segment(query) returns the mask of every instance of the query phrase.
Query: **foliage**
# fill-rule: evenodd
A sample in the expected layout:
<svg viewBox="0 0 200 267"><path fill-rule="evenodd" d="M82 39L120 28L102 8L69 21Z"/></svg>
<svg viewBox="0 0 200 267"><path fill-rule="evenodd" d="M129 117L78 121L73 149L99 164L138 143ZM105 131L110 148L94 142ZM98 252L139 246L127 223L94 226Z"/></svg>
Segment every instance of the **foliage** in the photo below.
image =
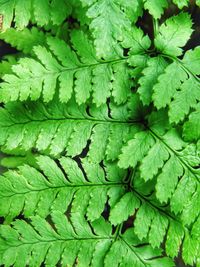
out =
<svg viewBox="0 0 200 267"><path fill-rule="evenodd" d="M188 43L197 29L193 16L188 12L194 8L199 11L200 2L191 3L187 0L176 1L158 0L78 0L63 1L53 0L0 0L0 14L3 20L0 38L17 50L14 55L5 55L0 62L0 99L2 103L0 110L0 145L3 156L1 163L6 169L0 177L0 214L2 221L0 228L0 265L20 267L59 266L100 267L104 266L169 267L175 266L176 258L180 255L185 264L200 266L200 109L200 67L200 46L190 48Z"/></svg>

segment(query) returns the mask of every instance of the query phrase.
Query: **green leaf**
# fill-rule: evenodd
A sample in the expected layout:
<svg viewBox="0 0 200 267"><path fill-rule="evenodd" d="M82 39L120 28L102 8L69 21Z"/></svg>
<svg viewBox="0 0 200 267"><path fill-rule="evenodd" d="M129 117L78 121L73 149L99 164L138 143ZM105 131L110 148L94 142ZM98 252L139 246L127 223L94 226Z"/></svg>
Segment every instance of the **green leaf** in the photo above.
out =
<svg viewBox="0 0 200 267"><path fill-rule="evenodd" d="M152 58L147 61L147 67L143 69L142 74L143 72L143 75L139 80L140 87L139 87L138 91L140 95L141 101L142 99L143 104L148 105L151 103L153 90L154 86L157 82L158 77L163 73L167 65L167 63L164 58L160 57L154 57L156 58Z"/></svg>
<svg viewBox="0 0 200 267"><path fill-rule="evenodd" d="M164 73L159 76L158 81L154 87L153 88L153 96L152 96L155 106L158 108L166 107L166 105L170 104L172 98L181 85L181 82L184 82L187 78L187 76L185 72L179 63L175 61L166 68Z"/></svg>
<svg viewBox="0 0 200 267"><path fill-rule="evenodd" d="M1 13L4 17L3 29L5 30L11 26L11 23L13 19L13 16L15 19L15 23L18 28L23 28L27 26L29 21L31 18L31 1L29 0L28 1L24 0L20 1L18 0L16 1L11 0L7 1L1 1L0 3L0 7Z"/></svg>
<svg viewBox="0 0 200 267"><path fill-rule="evenodd" d="M200 58L200 47L198 46L196 47L192 50L185 51L187 52L185 54L182 61L185 67L193 73L193 74L198 75L200 74L199 66Z"/></svg>
<svg viewBox="0 0 200 267"><path fill-rule="evenodd" d="M182 219L185 224L189 225L195 221L198 217L200 213L199 209L200 193L199 195L200 190L200 186L198 185L197 189L195 191L188 201L186 203L184 206L183 212L182 215Z"/></svg>
<svg viewBox="0 0 200 267"><path fill-rule="evenodd" d="M109 219L112 224L116 225L121 223L122 222L127 220L129 216L133 215L134 214L136 209L139 208L140 205L140 201L136 198L134 196L131 192L130 193L126 193L113 208L111 211L111 213ZM123 211L124 212L119 212L119 211Z"/></svg>
<svg viewBox="0 0 200 267"><path fill-rule="evenodd" d="M194 238L198 240L200 231L199 232L200 228L200 216L198 216L198 217L194 224L193 225L192 229L192 233L191 233Z"/></svg>
<svg viewBox="0 0 200 267"><path fill-rule="evenodd" d="M182 252L184 261L188 264L193 265L195 261L197 253L198 253L199 245L199 241L191 238L189 234L187 232L184 240L184 244Z"/></svg>
<svg viewBox="0 0 200 267"><path fill-rule="evenodd" d="M128 68L127 67L126 63L123 64L119 63L113 65L113 69L114 73L113 74L112 91L112 95L118 105L125 102L130 94L130 89L132 85L132 82L130 78L130 69ZM120 75L120 79L119 77Z"/></svg>
<svg viewBox="0 0 200 267"><path fill-rule="evenodd" d="M1 78L6 74L11 74L12 72L12 66L17 63L17 57L11 56L6 56L8 57L4 57L2 61L0 63L0 78Z"/></svg>
<svg viewBox="0 0 200 267"><path fill-rule="evenodd" d="M167 202L168 198L171 198L171 195L174 191L178 182L178 178L182 176L183 172L182 166L181 165L177 159L178 158L172 157L167 161L167 162L162 169L162 172L159 176L158 174L156 189L157 192L156 192L158 199L162 202Z"/></svg>
<svg viewBox="0 0 200 267"><path fill-rule="evenodd" d="M164 145L160 142L157 142L149 151L142 161L140 168L141 173L141 177L146 181L153 178L158 172L159 169L163 167L165 161L169 158L169 154L167 150Z"/></svg>
<svg viewBox="0 0 200 267"><path fill-rule="evenodd" d="M172 101L170 106L169 113L170 121L176 123L184 119L185 115L186 115L190 112L190 108L195 108L198 100L200 99L200 90L199 83L198 83L193 79L189 79L179 87L180 91L177 91L174 96L174 100ZM191 90L192 87L192 92Z"/></svg>
<svg viewBox="0 0 200 267"><path fill-rule="evenodd" d="M132 135L138 132L143 126L133 120L137 115L137 109L140 110L140 102L136 100L132 110L129 107L129 103L122 106L123 112L115 113L116 106L113 104L109 112L107 105L101 106L101 109L91 105L88 110L87 105L78 106L73 100L67 104L60 104L59 101L54 100L54 102L45 107L41 102L31 103L24 105L20 103L9 103L5 108L0 110L1 124L2 129L1 132L0 144L7 149L11 150L19 147L26 151L35 148L41 152L47 151L51 156L59 156L60 153L65 152L71 156L75 156L81 153L90 140L90 146L89 157L92 162L101 162L104 157L112 158L112 160L116 160L120 153L122 147L127 141L131 139ZM118 142L117 150L110 150L114 140ZM17 115L23 113L23 117ZM115 130L115 137L112 135ZM131 115L131 120L129 119Z"/></svg>
<svg viewBox="0 0 200 267"><path fill-rule="evenodd" d="M118 2L122 8L122 9L130 20L133 22L136 22L138 18L138 17L142 16L143 12L143 1L141 0L134 1L134 0L125 1L121 0L117 0L117 4Z"/></svg>
<svg viewBox="0 0 200 267"><path fill-rule="evenodd" d="M145 35L143 31L135 26L134 26L130 29L129 29L123 33L124 35L123 41L122 44L124 48L130 49L129 54L130 58L129 59L130 66L131 65L131 61L132 55L144 54L145 51L149 49L151 45L151 41L148 35Z"/></svg>
<svg viewBox="0 0 200 267"><path fill-rule="evenodd" d="M135 232L141 240L148 236L150 242L153 247L159 247L166 233L169 220L171 221L171 216L168 211L163 211L163 207L155 206L155 200L152 196L147 199L144 193L138 193L136 186L133 192L126 192L125 189L128 183L124 179L127 173L117 168L116 163L114 165L104 162L104 167L99 164L89 162L88 159L80 160L78 165L75 160L68 157L62 157L59 161L54 161L46 156L41 156L37 158L38 170L27 165L19 167L17 172L13 171L6 172L1 178L1 187L0 196L1 204L0 215L5 216L7 223L20 214L23 214L27 218L35 214L40 216L33 223L35 224L53 212L53 221L57 228L57 232L54 236L65 234L66 229L72 238L74 237L72 222L76 230L76 235L79 232L87 236L91 234L86 219L90 221L91 225L96 228L96 235L106 235L111 233L110 227L104 224L100 217L106 206L107 198L112 198L112 203L109 202L111 210L109 218L113 225L118 225L124 222L132 215L136 216L135 223ZM48 225L42 225L37 229L40 235L42 230L51 239L52 232ZM62 219L66 210L70 211L71 221L67 222ZM29 234L24 233L27 239ZM124 192L118 190L124 188ZM115 195L115 201L113 201L114 193ZM82 166L80 170L79 166Z"/></svg>
<svg viewBox="0 0 200 267"><path fill-rule="evenodd" d="M126 168L130 166L134 168L137 164L138 162L142 160L147 153L149 149L153 146L154 142L154 140L152 136L151 136L149 132L140 132L136 134L135 135L134 139L130 140L127 145L122 149L122 153L119 158L119 167L124 168Z"/></svg>
<svg viewBox="0 0 200 267"><path fill-rule="evenodd" d="M177 256L180 249L181 243L182 243L182 239L184 235L184 231L183 227L179 223L175 221L171 221L170 224L169 231L168 229L168 234L166 242L166 248L167 254L171 256L171 257L175 257Z"/></svg>
<svg viewBox="0 0 200 267"><path fill-rule="evenodd" d="M157 264L167 267L172 267L173 265L170 259L162 256L162 250L151 249L149 245L141 242L131 233L131 229L123 234L118 235L117 241L115 235L107 234L97 234L99 231L93 223L87 235L81 232L81 226L80 221L75 227L74 225L74 220L68 220L66 216L57 211L51 215L52 220L55 225L55 229L46 221L38 216L32 217L31 223L21 220L17 220L9 226L1 225L0 230L2 238L0 241L2 258L1 259L1 264L20 266L34 266L36 263L39 267L43 261L47 265L55 266L60 260L64 266L69 265L71 266L74 262L78 262L76 266L87 266L91 262L96 263L95 256L99 251L98 256L105 267L109 267L111 262L119 265L121 261L121 257L116 257L117 252L122 255L125 255L121 253L124 252L126 256L125 261L126 264L134 263L138 266L145 267L146 263L150 266L154 267ZM68 229L68 225L73 225L75 228ZM98 261L95 266L100 266ZM14 234L13 238L8 238L13 234ZM103 224L101 228L106 227Z"/></svg>
<svg viewBox="0 0 200 267"><path fill-rule="evenodd" d="M173 0L173 3L177 5L179 9L181 9L186 6L188 6L189 2L189 0Z"/></svg>
<svg viewBox="0 0 200 267"><path fill-rule="evenodd" d="M131 84L130 80L130 71L126 64L126 59L122 58L116 61L105 61L99 60L95 57L93 48L88 39L82 32L78 31L75 35L75 32L71 40L75 42L74 47L76 51L72 50L64 41L54 37L47 37L47 45L49 49L41 46L37 46L33 49L37 59L27 58L21 59L17 65L12 67L14 74L8 74L4 76L4 83L1 84L1 98L4 102L20 100L21 101L29 99L34 100L38 100L43 96L44 103L52 100L55 94L59 93L60 102L68 102L72 96L74 90L76 97L76 101L79 105L86 102L92 94L94 104L98 106L105 103L112 94L116 103L121 104L127 101L130 91ZM87 61L83 56L83 47L87 48ZM116 70L120 69L121 75L115 75ZM77 34L80 34L78 46ZM15 92L13 95L13 84L15 87ZM98 80L99 76L101 76L101 80ZM78 58L80 54L81 59ZM112 83L113 78L114 82Z"/></svg>
<svg viewBox="0 0 200 267"><path fill-rule="evenodd" d="M184 125L184 129L183 133L186 140L191 141L195 140L199 140L200 136L200 119L199 121L200 113L200 105L198 104L196 111L192 113L189 117L189 119Z"/></svg>
<svg viewBox="0 0 200 267"><path fill-rule="evenodd" d="M71 14L72 10L72 7L70 2L68 1L64 1L55 0L51 1L51 13L50 11L52 23L55 25L59 25L63 23L67 17Z"/></svg>
<svg viewBox="0 0 200 267"><path fill-rule="evenodd" d="M153 93L152 97L155 105L159 109L163 107L169 106L169 110L168 114L171 123L177 123L184 120L185 117L192 112L192 108L196 107L197 103L200 99L200 95L198 78L190 72L193 70L198 74L195 64L188 64L188 60L192 57L192 53L187 55L190 58L185 57L186 60L174 62L166 68L164 73L159 76L157 84L153 88ZM186 65L183 65L185 61ZM173 72L174 76L171 76ZM193 89L191 92L191 87Z"/></svg>
<svg viewBox="0 0 200 267"><path fill-rule="evenodd" d="M35 27L33 27L29 30L28 28L23 28L25 29L21 30L20 31L13 28L10 28L5 31L0 33L0 39L5 41L7 43L11 44L12 47L16 47L17 49L21 51L25 54L29 54L34 55L33 51L33 47L37 45L41 45L41 46L46 44L46 38L45 34L41 31L37 30L39 29Z"/></svg>
<svg viewBox="0 0 200 267"><path fill-rule="evenodd" d="M154 217L152 221L151 227L149 232L149 236L150 244L151 244L153 248L158 247L159 247L163 240L163 238L165 235L166 231L168 227L168 220L165 216L161 216L161 214L155 213Z"/></svg>
<svg viewBox="0 0 200 267"><path fill-rule="evenodd" d="M139 164L140 177L147 181L155 177L156 179L156 196L161 203L171 201L171 205L172 211L185 213L186 205L194 205L195 208L198 202L195 197L191 199L191 194L194 194L195 187L198 186L200 177L198 172L194 169L199 165L199 158L197 148L195 145L192 151L193 151L194 155L191 162L191 145L183 142L178 132L174 129L166 130L168 129L162 129L160 125L160 121L157 116L151 117L151 125L154 126L148 130L150 131L136 133L134 139L130 140L127 145L122 148L122 153L119 157L119 167L127 168L130 166L134 168ZM179 194L180 195L182 191L180 191L184 184L188 183L188 176L190 180L191 189L188 188L188 192L181 198L183 202L180 204ZM187 224L191 224L195 219L198 213L189 209L191 212L189 216L190 220L186 218L182 220ZM189 151L190 159L188 159L188 149Z"/></svg>
<svg viewBox="0 0 200 267"><path fill-rule="evenodd" d="M110 59L117 56L122 55L122 50L117 41L122 41L123 37L123 32L130 28L131 22L125 12L120 4L118 0L112 1L108 0L94 1L89 2L84 0L80 0L84 6L90 6L87 12L87 16L93 20L90 24L90 29L92 30L93 36L95 39L94 43L95 45L97 56L99 58ZM130 9L130 6L126 7Z"/></svg>
<svg viewBox="0 0 200 267"><path fill-rule="evenodd" d="M0 3L0 7L1 13L4 17L3 30L10 28L13 21L15 22L15 27L19 29L25 28L33 17L32 18L33 14L36 22L39 26L43 26L49 24L51 21L53 24L60 25L66 18L66 17L70 15L71 11L71 6L65 1L59 2L61 1L55 0L51 1L47 0L40 1L36 0L12 0L6 1L2 0Z"/></svg>
<svg viewBox="0 0 200 267"><path fill-rule="evenodd" d="M144 203L140 208L137 213L137 216L134 223L134 231L140 240L142 240L148 236L149 229L151 225L153 219L155 215L155 211L151 208L149 208L148 204Z"/></svg>
<svg viewBox="0 0 200 267"><path fill-rule="evenodd" d="M184 174L184 179L181 180L175 192L172 197L171 202L171 208L175 213L176 214L184 210L184 205L186 205L187 201L192 198L192 194L194 194L196 185L195 181L194 176L192 178L194 179L190 179L191 174L187 171ZM184 195L183 193L184 191Z"/></svg>
<svg viewBox="0 0 200 267"><path fill-rule="evenodd" d="M165 8L168 7L168 3L167 0L145 0L144 3L144 5L145 9L149 10L149 12L155 19L159 19L163 13Z"/></svg>
<svg viewBox="0 0 200 267"><path fill-rule="evenodd" d="M87 199L85 199L87 208L83 210L83 214L87 214L88 219L91 221L98 219L103 211L107 200L109 189L116 190L120 184L123 188L123 178L126 172L124 171L118 172L118 176L110 176L110 181L105 177L107 168L109 173L109 164L105 163L104 171L100 164L90 163L86 159L82 163L86 170L81 170L75 161L66 157L60 158L59 163L62 168L59 168L53 160L46 156L41 156L36 159L40 170L37 170L27 165L22 166L18 168L18 172L14 171L6 172L1 178L0 185L1 183L0 197L2 205L0 209L0 214L5 217L8 221L22 213L26 217L36 214L45 217L53 210L57 210L65 212L72 202L72 214L77 208L77 200L85 194L87 195ZM76 200L72 201L74 197Z"/></svg>
<svg viewBox="0 0 200 267"><path fill-rule="evenodd" d="M34 16L39 26L47 25L50 20L50 4L48 0L41 1L33 0L34 14Z"/></svg>
<svg viewBox="0 0 200 267"><path fill-rule="evenodd" d="M168 19L160 26L158 34L156 36L155 41L155 45L158 50L163 53L166 54L174 56L179 56L183 53L182 52L181 46L182 47L186 44L190 37L192 33L192 22L189 15L186 13L180 13L179 15L175 16L172 17Z"/></svg>

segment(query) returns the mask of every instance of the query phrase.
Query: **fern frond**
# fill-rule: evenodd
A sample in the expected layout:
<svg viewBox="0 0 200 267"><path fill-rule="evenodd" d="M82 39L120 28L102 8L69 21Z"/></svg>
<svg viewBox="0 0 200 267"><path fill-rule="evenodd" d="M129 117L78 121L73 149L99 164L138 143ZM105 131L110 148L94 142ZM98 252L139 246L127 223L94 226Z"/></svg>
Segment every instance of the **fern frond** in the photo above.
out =
<svg viewBox="0 0 200 267"><path fill-rule="evenodd" d="M123 47L130 49L128 60L129 65L133 67L132 76L136 84L139 85L138 92L144 105L149 105L152 101L157 109L169 107L169 111L168 113L171 123L178 123L184 120L187 115L191 113L193 108L196 108L196 104L200 100L199 79L199 46L192 50L187 51L182 60L176 57L181 55L182 51L181 47L185 45L192 32L191 28L192 24L188 14L182 13L174 17L169 18L166 23L161 25L156 34L155 40L155 48L159 51L159 55L155 57L149 56L154 52L149 51L150 43L147 37L140 31L137 28L132 30L134 38L131 40L131 33L124 33ZM178 30L173 30L177 28L184 28L184 35ZM187 27L182 27L182 22L183 20ZM133 39L137 36L136 41ZM133 49L130 48L132 43ZM171 50L168 50L168 45Z"/></svg>
<svg viewBox="0 0 200 267"><path fill-rule="evenodd" d="M3 48L13 47L22 52L9 57L4 57L0 63L0 146L2 173L0 179L0 265L7 267L71 266L88 267L128 267L173 267L179 255L188 266L200 266L200 125L200 94L199 85L200 47L193 45L197 31L196 14L200 1L172 0L0 0L0 37Z"/></svg>
<svg viewBox="0 0 200 267"><path fill-rule="evenodd" d="M134 266L146 267L147 266L152 267L156 266L169 267L175 266L169 258L162 256L162 250L158 249L152 249L149 245L139 241L132 233L131 228L123 234L116 232L112 235L112 227L102 218L90 224L83 218L73 214L70 219L58 211L54 211L50 217L54 225L54 229L48 221L37 216L31 218L31 222L27 222L22 220L16 220L10 226L6 225L2 225L0 229L1 238L0 247L1 263L7 266L13 265L22 267L29 266L39 266L44 262L45 266L54 266L58 263L62 266L73 266L74 264L81 267L88 266L100 267L102 266L109 267L113 264L117 266L121 263L123 258L123 264L130 266L134 263Z"/></svg>
<svg viewBox="0 0 200 267"><path fill-rule="evenodd" d="M186 44L190 37L193 31L192 28L192 22L189 15L186 13L180 13L179 15L175 16L172 17L168 19L161 25L154 41L155 45L158 50L164 54L175 56L179 56L183 53L182 52L181 46L182 47Z"/></svg>
<svg viewBox="0 0 200 267"><path fill-rule="evenodd" d="M55 0L51 1L47 0L39 1L41 0L0 0L0 7L1 13L4 17L3 26L3 30L9 29L13 20L16 28L21 29L26 28L30 21L35 20L38 25L41 26L47 25L50 23L57 25L61 24L71 12L71 7L68 1L63 1Z"/></svg>
<svg viewBox="0 0 200 267"><path fill-rule="evenodd" d="M168 254L172 257L177 256L181 244L185 250L187 245L183 242L184 234L187 234L191 241L195 243L197 231L193 228L193 237L185 226L179 221L175 220L171 214L156 201L154 195L147 196L152 189L152 185L150 183L148 192L144 192L144 184L138 184L138 178L134 177L133 191L127 192L126 188L128 183L124 178L126 177L126 172L119 169L115 164L111 164L104 162L104 166L97 164L93 164L86 158L81 160L78 165L72 158L62 157L57 163L48 157L44 156L37 157L38 170L27 165L19 167L17 172L13 171L9 171L2 176L0 182L0 194L1 206L0 215L6 218L7 223L20 214L23 214L27 219L36 214L46 219L50 213L59 211L61 216L67 211L70 215L70 222L74 220L74 228L83 231L88 239L90 233L85 221L85 217L89 221L91 225L96 224L97 220L101 220L101 216L106 206L107 200L110 210L110 214L109 219L113 226L118 226L126 222L129 217L134 215L135 217L133 230L140 240L148 239L151 245L158 248L166 235L167 240L166 247ZM178 232L173 231L174 228L179 228ZM133 231L129 238L134 238ZM82 225L82 230L78 224ZM104 227L104 234L106 229ZM168 228L170 229L167 233Z"/></svg>
<svg viewBox="0 0 200 267"><path fill-rule="evenodd" d="M44 46L46 43L46 37L44 33L37 28L36 27L32 27L29 31L28 27L22 30L17 30L13 28L10 28L5 31L0 33L0 39L5 41L5 42L10 44L11 46L16 48L17 50L21 51L25 54L29 54L33 55L33 47L37 45L39 45Z"/></svg>
<svg viewBox="0 0 200 267"><path fill-rule="evenodd" d="M45 107L44 105L39 103L22 105L23 104L8 104L5 108L1 110L1 122L2 128L1 141L1 145L9 149L20 147L24 150L35 148L40 151L47 151L54 156L66 151L68 156L75 156L81 153L90 141L88 156L91 162L99 163L104 158L113 161L117 159L122 149L122 153L120 156L119 166L125 168L130 166L134 168L140 163L140 172L143 179L147 181L157 175L157 197L162 202L167 202L169 198L171 201L171 209L176 213L180 213L185 209L194 193L199 182L199 174L195 167L199 165L198 153L195 146L190 145L182 141L177 131L173 129L167 130L168 124L160 126L160 120L163 119L163 113L160 113L160 118L156 113L149 117L149 131L141 131L144 125L133 122L138 119L138 111L136 105L139 105L136 95L131 103L134 108L129 111L129 106L125 105L120 110L111 105L111 117L109 117L107 106L102 106L101 110L95 107L90 108L88 113L86 112L87 106L75 106L73 101L67 105L56 104L56 102ZM194 213L186 223L192 223L199 214ZM188 191L181 195L182 190L187 185ZM12 117L20 113L24 115L16 119ZM128 145L122 148L127 141ZM132 120L129 122L130 114ZM191 161L191 154L193 157Z"/></svg>
<svg viewBox="0 0 200 267"><path fill-rule="evenodd" d="M147 58L143 65L140 67L140 61L136 63L137 68L143 68L142 73L142 77L139 77L138 83L140 84L138 91L143 104L148 105L153 101L154 105L159 109L164 108L167 106L169 107L168 115L171 123L177 123L184 120L185 117L192 112L192 109L196 107L197 104L200 99L199 80L198 76L200 72L198 68L199 60L199 54L200 49L198 47L193 50L190 50L187 52L182 60L173 59L173 62L169 64L167 61L166 57L159 56L154 58Z"/></svg>
<svg viewBox="0 0 200 267"><path fill-rule="evenodd" d="M158 83L153 87L153 93L152 97L155 104L157 108L161 108L167 105L169 106L169 117L171 122L177 123L181 121L191 112L191 108L195 108L200 98L199 81L195 74L194 74L189 71L185 71L181 64L176 62L174 62L166 68L165 73L161 74L158 79ZM174 74L173 79L172 78L172 73Z"/></svg>
<svg viewBox="0 0 200 267"><path fill-rule="evenodd" d="M72 49L62 40L52 37L47 37L47 48L39 46L34 47L33 50L36 58L22 58L17 65L13 69L14 75L4 75L4 83L1 83L1 100L4 102L19 100L24 100L28 99L35 100L39 99L42 95L45 102L52 100L53 95L59 91L60 102L67 102L71 97L74 91L76 96L76 102L80 104L84 103L92 96L94 103L98 106L106 102L108 97L112 96L117 104L124 103L127 99L131 92L132 83L131 76L135 76L132 69L128 67L127 63L133 62L134 58L138 53L142 55L150 46L150 40L148 36L145 36L141 30L135 27L130 31L124 34L123 47L129 50L129 56L111 60L110 61L100 60L96 58L94 49L90 41L84 33L80 31L72 31L71 34ZM19 40L20 32L12 30L11 36L16 33L17 42L11 40L10 42L23 50L30 51L33 45L38 40L34 34L34 27L33 32L29 32L33 38L29 38L27 42L23 43L23 48ZM13 84L16 86L15 93L13 95ZM43 42L45 36L39 41ZM103 78L100 80L98 79L99 75ZM26 75L23 74L25 70Z"/></svg>
<svg viewBox="0 0 200 267"><path fill-rule="evenodd" d="M184 225L180 218L176 216L176 220L174 215L169 212L168 208L164 208L156 199L152 193L153 183L151 184L142 183L140 178L136 177L140 174L135 174L133 181L133 191L131 192L125 193L111 209L109 218L112 224L116 225L127 219L131 215L134 219L133 223L134 227L134 232L140 240L148 239L152 247L159 247L164 238L166 239L165 246L165 250L169 256L173 258L178 255L181 245L183 253L187 252L183 257L186 262L192 265L196 260L198 253L198 242L199 236L198 232L199 222L194 226L192 231ZM197 248L194 249L192 254L188 252L191 251L190 244L196 244ZM148 185L149 190L146 189Z"/></svg>
<svg viewBox="0 0 200 267"><path fill-rule="evenodd" d="M92 93L93 101L99 106L107 101L107 98L113 95L116 103L120 104L125 102L130 92L131 82L128 68L126 65L126 58L123 57L112 61L104 61L98 60L95 56L93 48L86 36L81 32L72 33L72 39L74 46L77 51L77 55L64 41L48 36L47 41L49 49L40 46L34 47L34 50L37 60L29 58L24 58L20 60L18 65L13 68L14 75L4 75L4 83L1 84L1 100L5 102L18 100L16 99L24 100L28 99L35 100L39 99L42 94L45 102L49 102L53 97L58 86L60 101L65 103L71 98L73 91L75 91L77 103L81 104L86 102ZM15 86L15 94L13 94L12 86ZM120 69L120 75L115 73ZM100 74L101 80L98 79Z"/></svg>
<svg viewBox="0 0 200 267"><path fill-rule="evenodd" d="M126 168L130 166L135 168L139 163L140 175L146 182L156 176L157 180L156 189L156 195L159 200L166 203L170 198L171 202L171 208L176 214L182 212L188 212L189 208L185 208L194 204L194 210L196 200L191 197L196 191L197 195L200 178L200 174L198 169L195 168L200 164L199 153L195 145L191 145L183 142L178 132L174 129L167 130L164 134L157 114L157 116L152 115L149 119L149 130L136 133L134 139L130 140L127 145L122 149L122 153L119 157L119 167ZM184 221L187 225L193 223L200 212L195 213L191 208L191 217ZM160 118L164 119L162 112ZM134 150L134 154L130 152ZM184 190L185 194L181 194Z"/></svg>
<svg viewBox="0 0 200 267"><path fill-rule="evenodd" d="M67 151L67 155L74 156L79 155L91 139L89 156L92 161L99 162L105 157L109 160L115 160L118 156L123 145L130 139L133 134L142 129L142 125L138 124L139 116L142 111L140 101L136 95L131 98L129 103L123 105L119 108L112 103L110 104L111 114L109 116L109 106L104 105L99 108L93 105L89 109L87 105L78 106L73 99L67 104L61 104L55 100L47 106L39 102L22 104L18 103L10 103L0 110L1 123L1 131L0 144L6 148L11 150L19 147L26 151L30 149L35 148L40 151L48 150L51 155L56 156L63 152Z"/></svg>
<svg viewBox="0 0 200 267"><path fill-rule="evenodd" d="M139 16L141 16L143 12L143 8L149 11L149 12L155 19L159 19L164 12L164 9L168 7L168 0L137 0L129 2L129 1L116 0L112 1L108 0L94 1L89 1L81 0L83 6L88 8L86 14L91 20L89 26L92 31L97 54L98 58L111 58L122 54L122 49L119 42L123 41L123 36L125 32L129 31L131 22L136 22ZM180 55L181 51L179 47L184 45L189 38L192 32L191 30L192 24L189 17L186 13L182 13L169 19L161 26L158 34L155 40L156 47L161 51L168 54ZM179 8L182 8L188 4L188 0L178 1L174 0L174 3L177 4Z"/></svg>
<svg viewBox="0 0 200 267"><path fill-rule="evenodd" d="M141 13L142 1L132 1L131 4L128 4L124 1L116 0L112 1L108 0L94 1L89 1L81 0L83 5L88 7L87 15L92 21L90 24L90 28L92 31L94 39L94 43L96 48L97 57L105 59L112 59L123 55L123 51L121 45L120 47L120 42L123 41L123 32L131 28L131 22L132 16L130 18L130 14L131 14L135 20Z"/></svg>
<svg viewBox="0 0 200 267"><path fill-rule="evenodd" d="M104 162L104 167L102 167L98 164L92 163L86 159L84 159L78 164L83 167L80 168L75 160L66 157L60 158L58 164L48 157L41 156L37 158L37 163L42 173L32 167L25 165L18 168L18 171L9 171L5 173L0 182L1 186L0 193L1 204L0 212L1 216L5 216L6 220L10 221L21 213L27 218L35 214L45 217L48 216L51 210L58 210L64 213L71 204L71 212L74 213L79 209L79 201L87 203L87 209L82 211L83 215L86 215L89 220L93 221L99 218L104 209L108 197L110 197L110 204L112 200L112 206L117 201L112 197L113 193L118 199L123 193L125 189L124 177L126 176L126 171L121 170L114 165Z"/></svg>

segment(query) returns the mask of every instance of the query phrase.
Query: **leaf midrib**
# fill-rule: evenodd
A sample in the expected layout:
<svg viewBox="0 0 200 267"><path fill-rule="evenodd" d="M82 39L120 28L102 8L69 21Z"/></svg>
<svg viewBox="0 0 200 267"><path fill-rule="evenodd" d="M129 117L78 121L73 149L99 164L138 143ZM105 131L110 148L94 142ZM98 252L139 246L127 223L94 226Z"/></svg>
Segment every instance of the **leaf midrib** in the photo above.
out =
<svg viewBox="0 0 200 267"><path fill-rule="evenodd" d="M45 123L49 121L64 122L62 121L79 122L84 122L82 121L88 122L92 124L96 122L96 123L115 124L125 124L129 125L132 124L132 125L136 124L140 124L142 125L140 121L138 120L129 120L125 121L109 119L107 120L103 120L92 118L46 118L48 119L35 120L35 119L23 122L15 122L12 124L4 126L2 124L0 127L2 128L6 128L11 127L17 125L24 125L34 123Z"/></svg>
<svg viewBox="0 0 200 267"><path fill-rule="evenodd" d="M65 184L67 185L59 186L52 186L46 187L39 189L32 189L29 191L19 192L15 192L17 193L8 196L2 195L0 194L2 196L1 200L3 198L7 198L12 197L16 195L23 195L28 194L34 192L38 192L50 190L53 190L65 188L76 188L83 187L87 188L94 187L110 187L108 186L119 187L125 186L128 184L124 182L114 183L108 183L110 182L103 184L97 184L93 183L89 185L90 184L85 184L71 185Z"/></svg>
<svg viewBox="0 0 200 267"><path fill-rule="evenodd" d="M108 65L111 64L111 65L116 64L122 62L122 63L128 61L128 57L124 58L123 58L112 60L101 62L89 64L84 64L74 67L64 67L63 65L59 65L62 67L59 69L57 67L57 71L51 71L47 69L45 65L40 62L39 60L34 60L41 63L40 64L45 68L46 72L43 73L42 72L40 76L34 76L36 75L30 76L26 79L22 78L22 79L19 77L20 80L29 82L30 84L30 77L35 79L39 79L45 75L60 75L61 73L68 72L68 71L75 72L82 69L92 68L96 68L95 67L108 64ZM18 73L14 72L14 75L17 76L17 74ZM13 75L12 73L11 75ZM31 74L31 71L30 72Z"/></svg>

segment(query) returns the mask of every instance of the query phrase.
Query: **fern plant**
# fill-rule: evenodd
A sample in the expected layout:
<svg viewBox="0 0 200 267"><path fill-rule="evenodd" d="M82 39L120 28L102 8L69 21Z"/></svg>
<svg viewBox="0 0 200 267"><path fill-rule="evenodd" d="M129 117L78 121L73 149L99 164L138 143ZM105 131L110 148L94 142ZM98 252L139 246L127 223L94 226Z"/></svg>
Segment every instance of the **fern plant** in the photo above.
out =
<svg viewBox="0 0 200 267"><path fill-rule="evenodd" d="M9 44L14 50L14 54L5 54L0 63L0 147L2 155L1 164L4 168L0 178L0 265L8 267L72 266L87 267L133 266L138 267L170 267L177 266L179 258L186 266L200 266L200 103L200 48L197 44L191 45L194 35L199 33L194 13L199 11L200 1L178 0L132 0L128 1L116 0L72 0L68 1L48 0L0 0L0 13L2 20L0 36L1 45Z"/></svg>

